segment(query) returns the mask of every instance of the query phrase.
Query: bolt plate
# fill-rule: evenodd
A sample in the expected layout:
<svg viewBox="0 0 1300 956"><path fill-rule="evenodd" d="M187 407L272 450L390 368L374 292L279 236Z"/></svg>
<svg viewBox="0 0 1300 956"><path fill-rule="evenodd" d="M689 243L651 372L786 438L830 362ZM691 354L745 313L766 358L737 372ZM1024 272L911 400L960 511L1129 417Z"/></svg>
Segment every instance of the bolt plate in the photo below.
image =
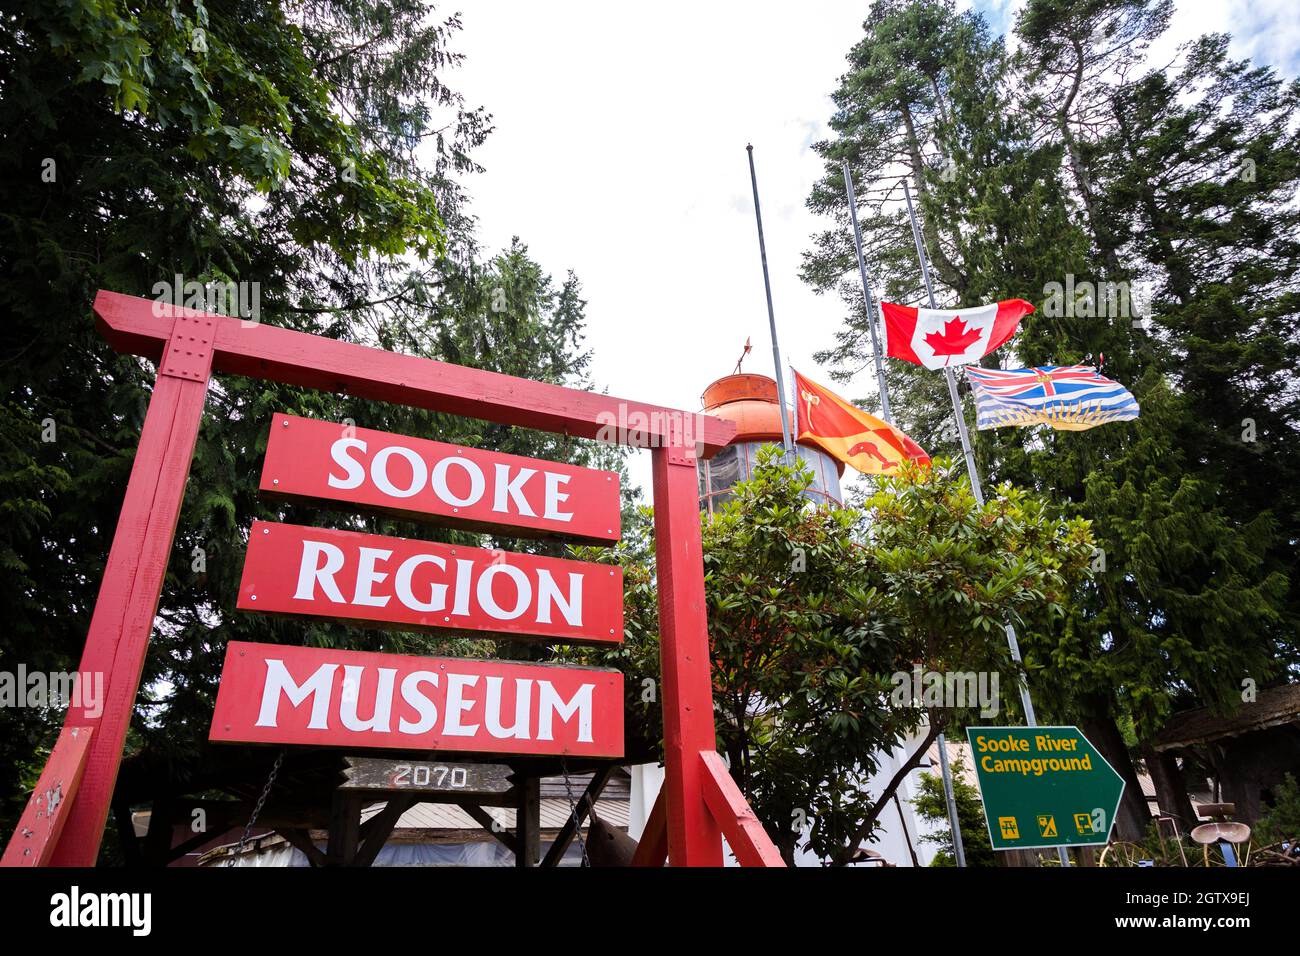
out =
<svg viewBox="0 0 1300 956"><path fill-rule="evenodd" d="M164 352L160 370L162 374L193 381L206 382L210 374L218 318L210 315L187 316L182 315L175 318L172 333Z"/></svg>

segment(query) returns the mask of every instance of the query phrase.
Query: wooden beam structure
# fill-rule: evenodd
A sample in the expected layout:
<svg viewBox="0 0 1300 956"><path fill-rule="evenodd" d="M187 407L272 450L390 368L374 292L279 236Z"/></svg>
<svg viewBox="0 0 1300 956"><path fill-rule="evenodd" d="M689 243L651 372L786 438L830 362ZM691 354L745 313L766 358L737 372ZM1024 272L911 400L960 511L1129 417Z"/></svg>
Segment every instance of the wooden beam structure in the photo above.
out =
<svg viewBox="0 0 1300 956"><path fill-rule="evenodd" d="M460 803L459 807L475 820L482 828L513 853L518 855L519 849L515 834L507 830L496 819L480 806L470 803Z"/></svg>
<svg viewBox="0 0 1300 956"><path fill-rule="evenodd" d="M662 447L685 419L699 420L700 433L692 436L701 442L704 457L709 457L729 443L735 432L734 425L722 419L620 398L407 355L269 325L175 308L148 300L100 290L93 305L102 334L117 351L157 360L172 337L173 314L217 320L213 370L501 423L588 438L600 437L611 423L644 423L645 444Z"/></svg>
<svg viewBox="0 0 1300 956"><path fill-rule="evenodd" d="M721 832L703 799L703 768L697 754L716 747L706 607L696 464L680 445L653 449L652 467L661 653L665 762L666 813L670 866L722 866Z"/></svg>
<svg viewBox="0 0 1300 956"><path fill-rule="evenodd" d="M571 842L578 833L617 765L612 763L594 773L591 780L571 811L570 815L552 843L541 863L541 867L556 867L566 852Z"/></svg>
<svg viewBox="0 0 1300 956"><path fill-rule="evenodd" d="M516 828L515 832L516 846L516 867L537 867L540 857L540 778L531 777L516 781Z"/></svg>
<svg viewBox="0 0 1300 956"><path fill-rule="evenodd" d="M6 849L0 864L7 867L48 866L54 857L69 816L72 803L78 792L86 768L93 728L88 726L65 725L59 737Z"/></svg>
<svg viewBox="0 0 1300 956"><path fill-rule="evenodd" d="M285 839L290 845L304 853L311 867L323 867L328 865L328 858L314 843L311 839L309 831L305 829L285 827L276 829L275 832Z"/></svg>
<svg viewBox="0 0 1300 956"><path fill-rule="evenodd" d="M354 865L360 843L360 817L362 809L362 798L354 794L342 792L335 792L333 801L326 852L327 865L337 867Z"/></svg>
<svg viewBox="0 0 1300 956"><path fill-rule="evenodd" d="M666 775L664 812L669 860L674 865L721 865L721 835L717 807L736 808L734 798L717 805L719 786L698 755L715 747L697 486L696 455L710 456L733 439L736 427L723 419L405 355L287 329L184 309L152 300L99 291L93 304L99 329L115 350L157 361L158 371L79 669L105 675L103 714L70 707L63 732L78 742L56 749L45 770L59 773L69 808L57 817L63 831L45 828L41 852L33 854L22 829L10 840L2 864L22 865L14 855L41 865L91 866L96 862L150 639L212 372L229 373L569 435L653 448L655 527L662 637L661 653ZM340 799L330 829L330 863L356 858L359 834L357 801ZM728 832L738 826L756 845L764 839L739 817L722 821ZM37 791L22 819L35 819L44 797ZM706 787L713 787L714 810L706 800ZM775 847L750 858L769 860Z"/></svg>
<svg viewBox="0 0 1300 956"><path fill-rule="evenodd" d="M731 776L722 758L713 748L699 753L700 763L703 769L703 784L704 796L714 819L721 828L733 853L742 866L784 867L784 862L776 848L768 837Z"/></svg>
<svg viewBox="0 0 1300 956"><path fill-rule="evenodd" d="M358 867L367 867L371 866L388 839L403 813L416 804L417 796L408 794L392 794L382 809L361 825L359 834L360 842L355 858L350 865Z"/></svg>
<svg viewBox="0 0 1300 956"><path fill-rule="evenodd" d="M666 797L665 792L661 789L656 798L644 827L631 863L635 867L661 867L668 858L668 838L667 834Z"/></svg>

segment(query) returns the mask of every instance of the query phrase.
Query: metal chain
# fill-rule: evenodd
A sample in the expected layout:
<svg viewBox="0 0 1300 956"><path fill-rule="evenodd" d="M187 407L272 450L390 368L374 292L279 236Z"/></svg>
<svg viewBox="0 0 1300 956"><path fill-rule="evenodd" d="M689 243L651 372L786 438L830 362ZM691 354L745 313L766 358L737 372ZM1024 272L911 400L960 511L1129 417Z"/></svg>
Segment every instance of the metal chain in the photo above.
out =
<svg viewBox="0 0 1300 956"><path fill-rule="evenodd" d="M582 831L581 823L579 816L577 804L574 799L566 763L563 755L561 755L561 769L566 791L571 809L571 817L575 823L575 835L581 850L581 866L590 866Z"/></svg>
<svg viewBox="0 0 1300 956"><path fill-rule="evenodd" d="M285 755L285 751L281 749L273 765L265 785L257 799L229 865L233 866L239 857L248 841L252 829L265 804L270 792L273 787Z"/></svg>

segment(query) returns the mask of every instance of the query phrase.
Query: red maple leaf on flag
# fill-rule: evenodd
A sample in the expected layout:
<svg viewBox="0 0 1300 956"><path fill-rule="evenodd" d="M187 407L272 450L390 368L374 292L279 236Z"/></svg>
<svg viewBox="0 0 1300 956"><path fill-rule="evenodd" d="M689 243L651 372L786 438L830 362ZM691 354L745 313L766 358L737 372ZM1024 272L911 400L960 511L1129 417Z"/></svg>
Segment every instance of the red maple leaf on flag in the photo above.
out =
<svg viewBox="0 0 1300 956"><path fill-rule="evenodd" d="M981 329L968 329L962 319L955 317L945 323L942 334L935 332L927 333L924 337L926 344L930 346L936 356L947 356L963 354L981 336Z"/></svg>

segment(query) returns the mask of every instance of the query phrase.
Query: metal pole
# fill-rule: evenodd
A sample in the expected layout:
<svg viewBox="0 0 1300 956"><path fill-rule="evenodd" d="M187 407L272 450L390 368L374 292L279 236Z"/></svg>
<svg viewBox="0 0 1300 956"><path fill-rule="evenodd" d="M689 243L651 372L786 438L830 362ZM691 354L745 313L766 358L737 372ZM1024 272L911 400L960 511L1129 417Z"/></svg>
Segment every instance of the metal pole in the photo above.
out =
<svg viewBox="0 0 1300 956"><path fill-rule="evenodd" d="M952 775L946 750L944 735L940 734L938 739L941 770L944 783L948 815L953 834L953 841L957 867L965 868L966 864L963 841L961 835Z"/></svg>
<svg viewBox="0 0 1300 956"><path fill-rule="evenodd" d="M949 367L944 369L963 452L966 462L974 498L979 505L984 505L984 498L959 398L953 370ZM931 310L937 308L923 242L911 197L908 182L904 178L903 185L914 239ZM1019 688L1027 726L1032 727L1037 726L1035 713L1027 683L1021 682ZM1022 661L1014 626L1006 623L1005 630L1011 657L1018 664ZM1058 847L1058 854L1063 867L1070 866L1068 851L1063 847Z"/></svg>
<svg viewBox="0 0 1300 956"><path fill-rule="evenodd" d="M882 408L882 416L887 423L893 424L884 369L883 357L876 325L876 311L870 289L862 246L862 242L856 207L856 199L848 163L844 161L842 167L854 236L855 248L868 324L870 332ZM945 735L940 734L937 738L943 787L957 866L962 868L966 866L964 847L956 804L953 780L947 755Z"/></svg>
<svg viewBox="0 0 1300 956"><path fill-rule="evenodd" d="M867 274L856 207L856 200L848 163L844 161L842 167L854 236L856 254L868 324L870 332L882 409L882 417L888 423L893 423L889 402L881 347L876 325L877 318Z"/></svg>
<svg viewBox="0 0 1300 956"><path fill-rule="evenodd" d="M978 504L983 505L983 497L959 402L954 374L951 369L946 368L945 373L974 495ZM951 828L953 833L955 850L959 868L965 865L964 848L961 837L951 775L947 760L945 736L940 733L938 740L941 758L941 766ZM903 183L915 242L922 269L923 277L931 309L936 307L934 294L922 240L906 180Z"/></svg>
<svg viewBox="0 0 1300 956"><path fill-rule="evenodd" d="M944 371L963 453L967 467L973 494L977 503L982 506L985 502L958 394L955 374L952 368L946 367ZM916 248L921 265L922 273L930 308L936 310L937 306L922 237L913 205L907 180L903 180L904 191Z"/></svg>
<svg viewBox="0 0 1300 956"><path fill-rule="evenodd" d="M785 391L783 382L782 365L777 337L764 236L754 162L752 145L747 145L748 156L761 257L774 361L778 403L780 410L783 443L788 459L794 454L791 430L785 400Z"/></svg>

